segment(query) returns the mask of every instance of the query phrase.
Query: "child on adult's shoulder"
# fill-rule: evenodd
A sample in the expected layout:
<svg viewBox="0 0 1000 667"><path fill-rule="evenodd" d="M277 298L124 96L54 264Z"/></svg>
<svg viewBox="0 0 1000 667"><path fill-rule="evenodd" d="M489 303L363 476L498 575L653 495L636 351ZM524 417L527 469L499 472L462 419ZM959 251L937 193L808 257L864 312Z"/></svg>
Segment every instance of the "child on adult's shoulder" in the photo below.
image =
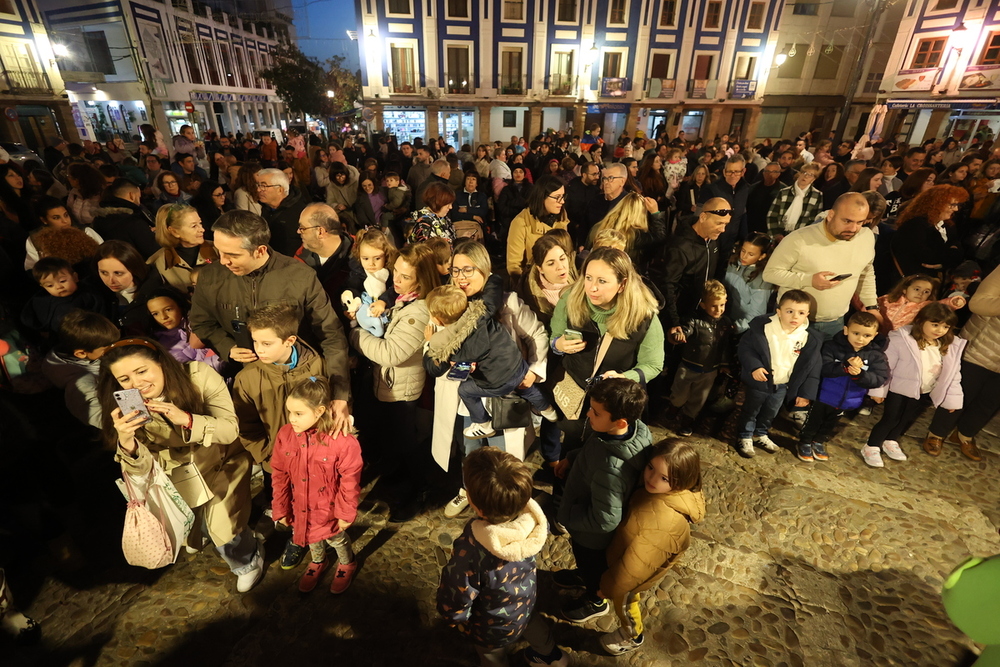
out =
<svg viewBox="0 0 1000 667"><path fill-rule="evenodd" d="M342 298L348 318L378 337L383 337L388 318L384 314L388 305L395 305L397 296L392 284L390 267L394 265L398 251L386 235L380 229L372 227L359 232L351 249L351 272L348 281L348 289L343 293Z"/></svg>
<svg viewBox="0 0 1000 667"><path fill-rule="evenodd" d="M964 298L966 303L963 307L956 310L959 321L959 328L963 327L972 315L968 303L976 293L982 277L981 269L975 261L967 260L961 263L950 273L948 284L944 292L947 299L957 296Z"/></svg>
<svg viewBox="0 0 1000 667"><path fill-rule="evenodd" d="M589 391L588 423L590 432L582 447L572 451L556 469L556 475L566 479L562 501L558 510L558 520L570 534L576 569L556 572L552 577L556 585L565 588L585 588L584 594L563 607L561 616L575 623L581 623L606 613L609 608L608 602L598 594L601 577L607 568L606 551L623 516L625 507L647 461L647 449L652 441L650 430L640 419L646 404L646 391L636 382L622 376L599 380Z"/></svg>
<svg viewBox="0 0 1000 667"><path fill-rule="evenodd" d="M727 292L722 283L716 280L708 280L703 287L699 311L681 326L686 341L683 346L681 362L674 379L669 400L674 408L681 410L677 434L684 436L691 435L695 421L707 401L720 369L729 365L734 328L730 319L725 313L727 306Z"/></svg>
<svg viewBox="0 0 1000 667"><path fill-rule="evenodd" d="M883 385L888 378L889 370L884 350L885 340L879 333L879 323L875 315L867 311L859 311L852 315L842 333L838 333L824 343L821 351L822 363L819 393L800 432L797 455L800 460L808 462L829 460L826 445L845 410L860 408L869 390Z"/></svg>
<svg viewBox="0 0 1000 667"><path fill-rule="evenodd" d="M753 233L733 251L723 280L731 298L728 307L728 315L736 327L736 333L744 333L753 319L767 313L769 299L775 286L763 280L762 275L771 249L772 239L765 233Z"/></svg>
<svg viewBox="0 0 1000 667"><path fill-rule="evenodd" d="M940 284L939 279L923 274L913 274L902 279L889 294L878 298L879 309L883 317L881 332L886 335L891 331L911 323L918 312L923 308L935 302ZM963 309L967 304L967 299L959 294L953 294L939 301L954 310Z"/></svg>
<svg viewBox="0 0 1000 667"><path fill-rule="evenodd" d="M889 370L889 381L869 392L875 401L884 404L883 416L873 428L866 445L861 450L862 459L871 467L885 467L881 456L883 452L892 460L903 461L907 459L898 442L908 426L912 424L922 409L922 399L927 397L933 405L948 412L962 409L964 398L961 382L961 358L967 341L953 334L958 318L951 309L940 303L931 303L917 313L912 323L890 333L886 354ZM943 438L949 434L941 427L937 413L924 442L924 448L932 455L939 454Z"/></svg>
<svg viewBox="0 0 1000 667"><path fill-rule="evenodd" d="M495 448L487 447L471 452L463 461L463 475L470 505L476 514L453 544L452 556L443 569L437 596L437 610L447 623L472 641L484 667L507 664L506 648L523 637L529 644L524 657L529 664L568 666L568 656L555 645L550 625L534 610L537 596L536 556L544 546L547 535L547 519L532 497L533 484L530 470L513 455Z"/></svg>
<svg viewBox="0 0 1000 667"><path fill-rule="evenodd" d="M755 318L741 338L738 348L742 380L747 391L738 421L737 452L746 458L754 457L756 445L769 453L776 453L779 448L769 437L769 429L783 402L794 398L795 407L804 408L815 398L819 385L821 336L813 335L808 328L811 303L809 295L801 290L788 290L779 297L777 314Z"/></svg>
<svg viewBox="0 0 1000 667"><path fill-rule="evenodd" d="M360 478L363 465L360 444L353 434L341 434L334 438L329 406L331 399L329 384L325 377L310 377L292 387L285 402L289 422L279 430L272 459L273 475L272 513L275 522L292 527L292 542L309 546L311 563L300 580L299 591L308 593L315 588L329 564L328 548L334 549L338 559L337 568L329 590L335 594L343 593L349 586L357 570L357 564L350 539L346 532L356 519L360 487Z"/></svg>
<svg viewBox="0 0 1000 667"><path fill-rule="evenodd" d="M28 300L21 313L21 323L34 333L47 337L58 332L63 318L74 309L81 309L101 313L105 312L105 302L99 295L89 290L85 285L80 283L78 275L67 260L54 257L44 257L33 265L31 272L41 289Z"/></svg>
<svg viewBox="0 0 1000 667"><path fill-rule="evenodd" d="M625 521L619 526L607 551L608 568L601 579L601 594L610 600L620 623L620 629L601 635L601 645L612 655L619 655L638 648L643 642L644 627L639 604L639 594L654 587L690 545L690 524L701 521L705 514L705 501L702 492L701 466L698 452L680 439L673 438L661 441L652 447L650 458L643 472L642 484L631 496Z"/></svg>
<svg viewBox="0 0 1000 667"><path fill-rule="evenodd" d="M218 372L222 364L219 355L205 345L190 328L187 318L187 301L178 293L171 289L157 289L147 296L146 306L157 326L153 331L153 335L175 359L182 363L190 361L202 361L210 366Z"/></svg>

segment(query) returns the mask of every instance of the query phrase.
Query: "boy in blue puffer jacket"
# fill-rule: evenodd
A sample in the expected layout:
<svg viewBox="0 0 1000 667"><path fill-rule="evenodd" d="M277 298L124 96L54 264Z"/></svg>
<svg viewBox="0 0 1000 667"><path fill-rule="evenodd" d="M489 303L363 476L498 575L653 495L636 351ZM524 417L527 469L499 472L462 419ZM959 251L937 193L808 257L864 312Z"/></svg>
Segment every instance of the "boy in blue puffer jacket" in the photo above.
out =
<svg viewBox="0 0 1000 667"><path fill-rule="evenodd" d="M876 317L868 311L853 313L843 331L824 343L822 350L822 364L819 394L801 431L797 454L799 459L807 462L828 460L825 444L833 432L844 411L861 407L863 400L869 389L880 387L888 380L889 370L887 359L884 352L885 338L878 335L879 323Z"/></svg>

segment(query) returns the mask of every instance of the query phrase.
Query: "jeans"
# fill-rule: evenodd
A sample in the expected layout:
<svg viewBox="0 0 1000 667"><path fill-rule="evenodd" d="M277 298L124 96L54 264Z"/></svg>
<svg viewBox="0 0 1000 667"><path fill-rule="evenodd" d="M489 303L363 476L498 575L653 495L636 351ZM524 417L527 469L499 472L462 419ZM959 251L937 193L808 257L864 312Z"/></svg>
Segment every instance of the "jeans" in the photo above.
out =
<svg viewBox="0 0 1000 667"><path fill-rule="evenodd" d="M560 439L561 432L556 423L543 419L541 423L539 437L539 450L545 462L550 463L559 461L562 457L562 447Z"/></svg>
<svg viewBox="0 0 1000 667"><path fill-rule="evenodd" d="M738 438L742 439L766 435L784 400L787 390L787 384L774 386L775 392L761 391L747 386L745 400L738 421L739 427Z"/></svg>
<svg viewBox="0 0 1000 667"><path fill-rule="evenodd" d="M843 316L834 320L826 322L815 322L811 324L809 328L815 333L821 336L824 342L833 338L838 333L843 332L844 323Z"/></svg>
<svg viewBox="0 0 1000 667"><path fill-rule="evenodd" d="M522 359L520 366L507 383L496 389L488 389L481 387L470 377L462 381L459 386L458 393L469 412L474 423L487 423L491 419L485 407L480 399L486 397L495 397L504 396L513 392L525 399L536 409L540 411L548 409L551 405L536 385L523 389L518 389L528 370L527 362Z"/></svg>
<svg viewBox="0 0 1000 667"><path fill-rule="evenodd" d="M485 446L494 447L502 451L506 451L505 446L505 438L503 432L499 432L485 440L485 445L483 439L472 439L463 437L463 448L465 456ZM459 418L461 419L461 427L463 430L471 426L473 422L470 417L464 416Z"/></svg>
<svg viewBox="0 0 1000 667"><path fill-rule="evenodd" d="M249 527L245 527L231 541L223 545L216 547L218 553L230 568L233 574L240 575L244 574L261 565L262 560L257 551L258 543L255 535ZM207 535L207 526L205 531Z"/></svg>

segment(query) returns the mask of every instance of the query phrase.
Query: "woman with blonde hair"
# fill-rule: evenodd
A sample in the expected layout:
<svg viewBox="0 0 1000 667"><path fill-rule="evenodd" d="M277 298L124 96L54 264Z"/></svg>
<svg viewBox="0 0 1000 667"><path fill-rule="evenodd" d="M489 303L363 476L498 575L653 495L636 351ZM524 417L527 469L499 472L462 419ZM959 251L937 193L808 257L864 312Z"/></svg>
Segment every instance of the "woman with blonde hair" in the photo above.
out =
<svg viewBox="0 0 1000 667"><path fill-rule="evenodd" d="M666 240L666 230L665 213L658 211L655 200L630 191L604 218L592 228L588 241L588 247L592 247L597 234L606 229L614 230L623 234L626 240L626 251L632 258L637 270L645 274L648 262L654 250Z"/></svg>
<svg viewBox="0 0 1000 667"><path fill-rule="evenodd" d="M166 283L184 295L189 295L193 285L190 274L195 268L218 260L219 256L211 241L206 241L200 216L194 207L184 204L168 204L159 208L156 215L155 237L161 248L147 260L147 264L153 267Z"/></svg>

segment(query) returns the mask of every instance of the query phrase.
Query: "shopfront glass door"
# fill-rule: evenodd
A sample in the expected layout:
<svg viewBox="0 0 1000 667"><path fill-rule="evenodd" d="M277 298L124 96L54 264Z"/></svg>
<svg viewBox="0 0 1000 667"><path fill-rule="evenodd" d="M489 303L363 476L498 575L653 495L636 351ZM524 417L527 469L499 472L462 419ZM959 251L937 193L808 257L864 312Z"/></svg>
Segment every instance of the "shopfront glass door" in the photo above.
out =
<svg viewBox="0 0 1000 667"><path fill-rule="evenodd" d="M458 150L464 143L472 146L474 133L474 113L470 111L444 111L439 113L439 128L446 141Z"/></svg>

